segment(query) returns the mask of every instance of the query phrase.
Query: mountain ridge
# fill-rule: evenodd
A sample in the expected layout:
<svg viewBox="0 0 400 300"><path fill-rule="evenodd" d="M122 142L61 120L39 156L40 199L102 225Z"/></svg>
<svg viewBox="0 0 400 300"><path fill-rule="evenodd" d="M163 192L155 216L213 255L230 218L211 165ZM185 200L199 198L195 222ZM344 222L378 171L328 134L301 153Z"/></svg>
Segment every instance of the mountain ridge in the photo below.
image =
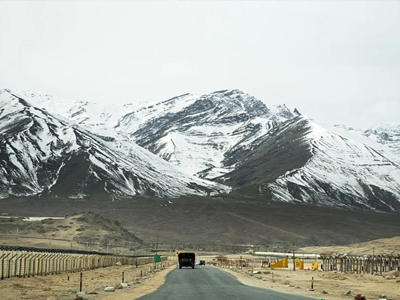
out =
<svg viewBox="0 0 400 300"><path fill-rule="evenodd" d="M73 137L76 156L70 158L82 163L82 168L69 164L71 172L86 174L75 186L89 184L99 193L103 190L118 197L131 197L139 194L160 197L178 197L182 195L214 195L229 193L266 197L277 201L314 203L320 205L343 206L394 212L400 212L400 167L396 160L391 160L384 150L376 149L345 136L330 131L299 113L297 109L291 111L284 104L270 109L260 100L239 90L223 90L200 96L185 94L160 102L135 108L130 104L117 109L116 115L111 111L97 115L103 109L99 107L90 112L91 103L82 101L60 109L61 117L51 116L59 122L64 122L64 132ZM44 120L42 127L32 126L41 116L29 119L26 108L20 116L7 113L3 105L1 120L8 120L1 133L9 143L13 132L4 130L8 125L15 133L28 131L34 134L47 126L56 132L60 126ZM51 96L37 105L49 108ZM56 177L58 171L53 169L53 177L45 179L57 183ZM8 184L8 188L12 188L13 181L3 181L3 186ZM90 196L91 188L87 188L82 197ZM33 145L37 142L30 137L23 137ZM169 181L159 184L159 179L169 177ZM40 135L34 135L40 142L46 138ZM27 100L14 95L29 107ZM52 144L63 146L61 142L55 139ZM111 185L105 183L108 177L113 178ZM41 110L41 115L49 115L47 110ZM2 158L8 152L3 147ZM382 132L372 133L376 135L385 136ZM51 155L45 150L43 155ZM10 92L3 91L2 96ZM387 136L385 141L392 141ZM54 152L55 158L60 153ZM46 144L43 149L51 147ZM34 186L40 184L35 180Z"/></svg>

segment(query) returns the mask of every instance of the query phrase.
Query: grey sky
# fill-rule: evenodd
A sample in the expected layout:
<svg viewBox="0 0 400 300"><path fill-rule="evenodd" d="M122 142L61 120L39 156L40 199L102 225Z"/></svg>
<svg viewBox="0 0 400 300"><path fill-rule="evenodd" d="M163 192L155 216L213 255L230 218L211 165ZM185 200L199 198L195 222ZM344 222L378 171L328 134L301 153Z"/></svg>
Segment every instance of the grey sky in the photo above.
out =
<svg viewBox="0 0 400 300"><path fill-rule="evenodd" d="M285 104L292 109L296 108L317 121L328 124L342 123L354 127L367 127L387 121L400 123L400 1L278 1L98 1L0 1L0 88L10 88L14 90L32 90L39 93L48 93L59 97L101 102L128 102L159 101L188 92L199 95L222 89L240 89L264 101L268 105Z"/></svg>

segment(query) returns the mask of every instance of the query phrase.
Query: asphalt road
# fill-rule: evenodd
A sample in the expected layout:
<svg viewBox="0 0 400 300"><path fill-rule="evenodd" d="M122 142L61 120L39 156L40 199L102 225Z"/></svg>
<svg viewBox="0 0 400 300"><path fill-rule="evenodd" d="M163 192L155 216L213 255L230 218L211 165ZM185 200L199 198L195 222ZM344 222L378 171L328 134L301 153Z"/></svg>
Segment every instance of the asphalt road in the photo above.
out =
<svg viewBox="0 0 400 300"><path fill-rule="evenodd" d="M271 290L247 286L243 284L234 276L225 272L212 267L204 266L196 266L195 269L188 268L176 269L167 274L165 283L157 290L151 294L138 298L142 300L166 300L170 299L177 300L231 300L235 299L268 300L306 300L317 299L302 296L298 296L276 292Z"/></svg>

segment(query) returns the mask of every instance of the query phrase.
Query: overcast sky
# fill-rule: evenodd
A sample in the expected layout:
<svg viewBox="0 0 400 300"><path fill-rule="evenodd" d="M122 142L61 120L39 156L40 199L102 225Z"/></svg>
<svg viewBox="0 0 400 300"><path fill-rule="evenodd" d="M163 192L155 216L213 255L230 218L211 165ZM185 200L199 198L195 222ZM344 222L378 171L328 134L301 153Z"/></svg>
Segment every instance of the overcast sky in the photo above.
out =
<svg viewBox="0 0 400 300"><path fill-rule="evenodd" d="M49 93L61 98L113 103L128 102L161 101L184 93L203 94L223 89L240 89L264 101L267 105L284 104L320 122L331 125L339 123L358 128L364 128L386 122L400 123L400 1L253 1L25 1L0 1L0 87L15 90L32 90L39 93Z"/></svg>

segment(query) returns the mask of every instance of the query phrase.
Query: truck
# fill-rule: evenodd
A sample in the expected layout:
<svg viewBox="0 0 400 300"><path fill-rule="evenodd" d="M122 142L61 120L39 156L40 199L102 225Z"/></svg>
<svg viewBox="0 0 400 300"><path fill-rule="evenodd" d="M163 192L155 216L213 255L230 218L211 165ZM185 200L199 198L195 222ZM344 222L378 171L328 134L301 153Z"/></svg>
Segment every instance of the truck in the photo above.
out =
<svg viewBox="0 0 400 300"><path fill-rule="evenodd" d="M183 252L178 254L179 267L180 269L184 266L185 267L192 267L193 270L195 267L195 253L189 252Z"/></svg>

